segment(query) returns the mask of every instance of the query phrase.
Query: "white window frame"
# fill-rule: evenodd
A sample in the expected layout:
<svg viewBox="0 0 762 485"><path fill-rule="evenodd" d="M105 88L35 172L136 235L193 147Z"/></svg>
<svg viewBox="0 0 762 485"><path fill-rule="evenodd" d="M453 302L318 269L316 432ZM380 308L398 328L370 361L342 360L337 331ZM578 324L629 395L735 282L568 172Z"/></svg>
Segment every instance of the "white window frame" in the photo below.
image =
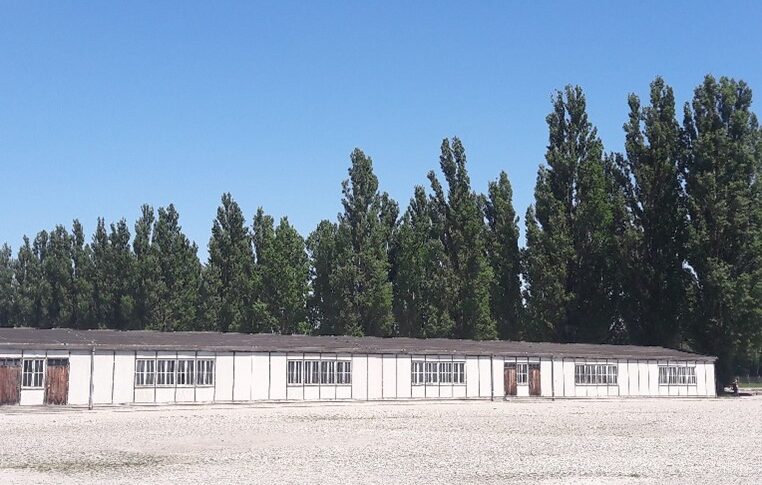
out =
<svg viewBox="0 0 762 485"><path fill-rule="evenodd" d="M174 387L176 382L176 375L175 375L177 364L176 358L167 359L159 358L156 363L156 387Z"/></svg>
<svg viewBox="0 0 762 485"><path fill-rule="evenodd" d="M195 370L196 368L195 364L196 360L192 358L177 358L176 373L176 387L193 387L196 382L196 374Z"/></svg>
<svg viewBox="0 0 762 485"><path fill-rule="evenodd" d="M332 360L320 360L320 385L331 385L335 384L336 380L336 361Z"/></svg>
<svg viewBox="0 0 762 485"><path fill-rule="evenodd" d="M299 385L300 387L303 383L303 369L304 365L302 360L288 360L287 367L287 384L293 386Z"/></svg>
<svg viewBox="0 0 762 485"><path fill-rule="evenodd" d="M351 377L351 360L336 360L336 385L351 385L352 382Z"/></svg>
<svg viewBox="0 0 762 485"><path fill-rule="evenodd" d="M45 359L41 358L31 358L22 360L22 382L21 389L41 389L44 387Z"/></svg>
<svg viewBox="0 0 762 485"><path fill-rule="evenodd" d="M582 386L618 386L618 364L596 363L575 363L575 385Z"/></svg>
<svg viewBox="0 0 762 485"><path fill-rule="evenodd" d="M287 362L287 386L347 386L352 384L352 363L351 359L289 359Z"/></svg>
<svg viewBox="0 0 762 485"><path fill-rule="evenodd" d="M215 360L207 358L200 358L196 360L196 387L213 387L215 384Z"/></svg>
<svg viewBox="0 0 762 485"><path fill-rule="evenodd" d="M697 384L695 365L659 365L659 386L696 386Z"/></svg>
<svg viewBox="0 0 762 485"><path fill-rule="evenodd" d="M424 370L424 361L413 361L411 369L411 383L414 385L425 385Z"/></svg>
<svg viewBox="0 0 762 485"><path fill-rule="evenodd" d="M304 360L304 385L313 386L320 385L320 360Z"/></svg>
<svg viewBox="0 0 762 485"><path fill-rule="evenodd" d="M454 361L453 364L453 384L458 385L465 385L466 383L465 376L466 378L465 367L465 361Z"/></svg>
<svg viewBox="0 0 762 485"><path fill-rule="evenodd" d="M426 385L465 385L466 381L465 361L439 360L413 360L411 368L411 384L415 386Z"/></svg>
<svg viewBox="0 0 762 485"><path fill-rule="evenodd" d="M156 359L154 358L137 358L135 361L135 371L134 384L136 388L140 388L155 387L156 377L155 367Z"/></svg>
<svg viewBox="0 0 762 485"><path fill-rule="evenodd" d="M528 385L528 380L529 364L526 362L516 362L516 381L517 385Z"/></svg>

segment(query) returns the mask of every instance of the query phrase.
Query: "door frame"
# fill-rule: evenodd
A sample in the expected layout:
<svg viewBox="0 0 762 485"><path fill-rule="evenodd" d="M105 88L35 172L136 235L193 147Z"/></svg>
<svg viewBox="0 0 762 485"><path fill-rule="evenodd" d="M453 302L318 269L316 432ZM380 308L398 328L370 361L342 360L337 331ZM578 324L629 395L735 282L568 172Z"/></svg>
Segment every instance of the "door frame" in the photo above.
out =
<svg viewBox="0 0 762 485"><path fill-rule="evenodd" d="M49 357L45 359L44 394L44 399L43 401L45 405L68 405L68 396L70 388L70 380L71 376L70 369L70 361L69 357ZM63 368L66 376L65 387L65 394L63 397L63 402L49 402L49 391L51 387L50 376L50 368ZM51 361L56 364L51 365ZM55 363L56 362L61 362L61 364Z"/></svg>

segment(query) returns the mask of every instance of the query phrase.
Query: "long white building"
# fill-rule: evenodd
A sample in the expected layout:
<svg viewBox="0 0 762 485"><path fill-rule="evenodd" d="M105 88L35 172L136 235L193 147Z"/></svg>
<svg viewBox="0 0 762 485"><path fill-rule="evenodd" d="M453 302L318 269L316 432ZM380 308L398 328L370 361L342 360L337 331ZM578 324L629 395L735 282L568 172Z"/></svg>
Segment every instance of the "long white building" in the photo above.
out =
<svg viewBox="0 0 762 485"><path fill-rule="evenodd" d="M0 404L93 406L134 404L328 400L486 399L621 397L715 397L714 357L658 347L398 338L261 335L201 332L168 333L141 331L0 328Z"/></svg>

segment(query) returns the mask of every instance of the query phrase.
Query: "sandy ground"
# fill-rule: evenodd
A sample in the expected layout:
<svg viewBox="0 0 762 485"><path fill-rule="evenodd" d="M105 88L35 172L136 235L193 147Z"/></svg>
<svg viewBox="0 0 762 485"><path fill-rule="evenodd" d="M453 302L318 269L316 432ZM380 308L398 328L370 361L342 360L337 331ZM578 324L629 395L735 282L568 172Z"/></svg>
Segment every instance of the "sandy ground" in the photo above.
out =
<svg viewBox="0 0 762 485"><path fill-rule="evenodd" d="M272 483L276 484L431 483L487 484L500 483L760 483L762 479L762 397L701 400L526 401L376 404L180 407L49 411L0 408L0 484L25 483Z"/></svg>

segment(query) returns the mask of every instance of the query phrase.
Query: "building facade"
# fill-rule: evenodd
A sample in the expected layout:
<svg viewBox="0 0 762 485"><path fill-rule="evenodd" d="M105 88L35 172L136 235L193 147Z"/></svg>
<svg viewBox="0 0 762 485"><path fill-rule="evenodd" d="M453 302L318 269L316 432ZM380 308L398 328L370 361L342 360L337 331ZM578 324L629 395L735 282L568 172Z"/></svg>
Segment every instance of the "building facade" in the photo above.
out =
<svg viewBox="0 0 762 485"><path fill-rule="evenodd" d="M255 335L196 332L161 333L148 331L0 329L0 405L56 405L89 406L136 404L330 400L481 399L528 398L715 397L714 357L657 347L432 339Z"/></svg>

